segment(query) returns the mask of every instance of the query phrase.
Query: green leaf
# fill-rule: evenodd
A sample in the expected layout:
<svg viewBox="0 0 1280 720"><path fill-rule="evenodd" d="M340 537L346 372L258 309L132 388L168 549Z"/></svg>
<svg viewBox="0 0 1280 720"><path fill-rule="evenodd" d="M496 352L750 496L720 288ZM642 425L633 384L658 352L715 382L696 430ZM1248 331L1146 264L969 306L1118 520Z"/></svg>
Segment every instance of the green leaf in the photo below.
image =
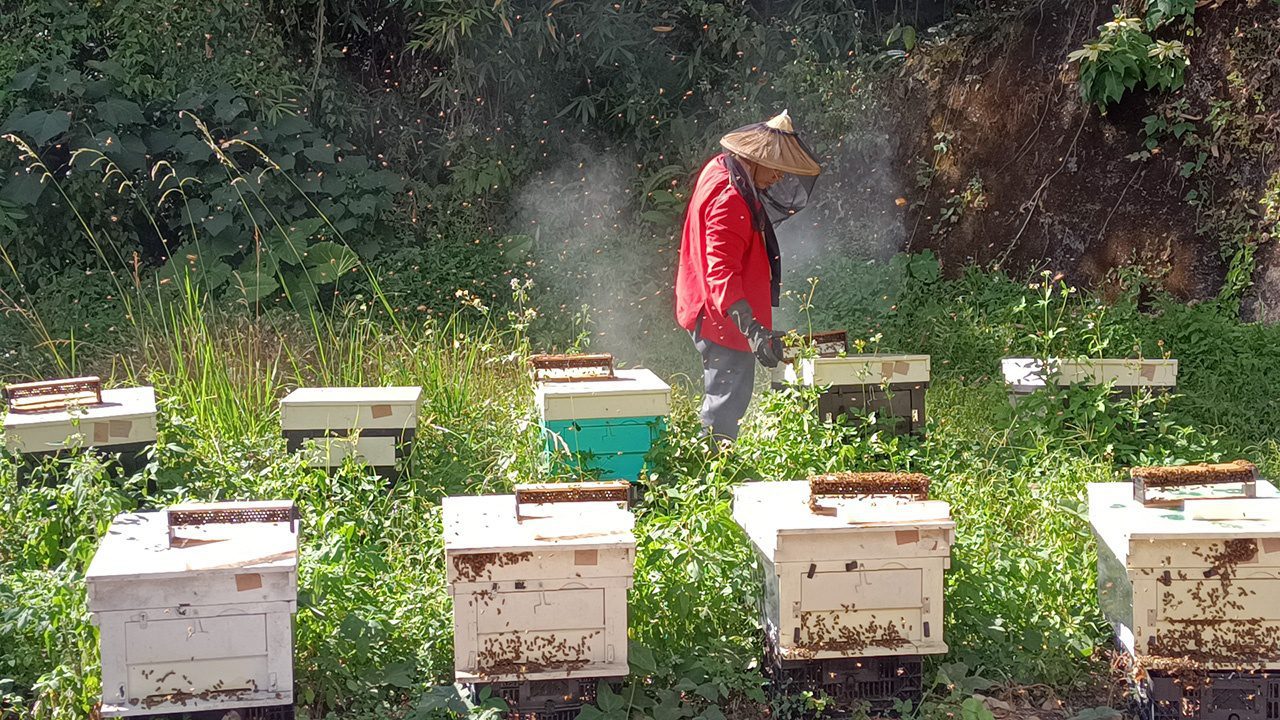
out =
<svg viewBox="0 0 1280 720"><path fill-rule="evenodd" d="M215 114L218 119L224 122L229 122L249 110L245 100L238 96L220 98L215 107Z"/></svg>
<svg viewBox="0 0 1280 720"><path fill-rule="evenodd" d="M724 714L718 707L710 706L702 712L701 717L704 720L728 720Z"/></svg>
<svg viewBox="0 0 1280 720"><path fill-rule="evenodd" d="M659 670L658 665L655 657L652 651L645 647L636 643L631 643L629 649L629 661L633 672L640 675L653 675Z"/></svg>
<svg viewBox="0 0 1280 720"><path fill-rule="evenodd" d="M314 162L332 164L335 156L332 144L316 144L306 148L303 153L306 157Z"/></svg>
<svg viewBox="0 0 1280 720"><path fill-rule="evenodd" d="M270 239L270 246L274 254L283 262L290 265L297 265L303 263L303 256L307 249L311 237L316 234L325 223L322 218L304 218L285 228L285 237L281 238L278 229L272 232Z"/></svg>
<svg viewBox="0 0 1280 720"><path fill-rule="evenodd" d="M255 303L268 299L281 288L280 284L274 277L262 272L238 272L234 274L233 286L239 289L248 302Z"/></svg>
<svg viewBox="0 0 1280 720"><path fill-rule="evenodd" d="M119 98L112 98L94 105L100 119L112 128L123 125L144 124L145 118L139 105L131 101Z"/></svg>
<svg viewBox="0 0 1280 720"><path fill-rule="evenodd" d="M915 28L913 26L907 25L902 28L902 39L904 47L908 52L912 51L916 45L917 35Z"/></svg>
<svg viewBox="0 0 1280 720"><path fill-rule="evenodd" d="M1 130L14 133L36 145L43 145L66 132L70 126L71 114L63 111L37 111L11 117Z"/></svg>
<svg viewBox="0 0 1280 720"><path fill-rule="evenodd" d="M40 171L32 172L16 171L15 175L11 177L9 181L0 187L0 200L7 200L16 205L34 205L45 189L44 175Z"/></svg>
<svg viewBox="0 0 1280 720"><path fill-rule="evenodd" d="M600 709L607 713L622 710L625 706L625 701L621 695L615 694L609 684L603 682L598 685L597 698L597 704Z"/></svg>
<svg viewBox="0 0 1280 720"><path fill-rule="evenodd" d="M20 91L29 89L36 81L39 77L41 69L41 65L33 65L17 73L5 89L12 92Z"/></svg>
<svg viewBox="0 0 1280 720"><path fill-rule="evenodd" d="M315 244L308 248L306 255L307 275L317 284L325 284L335 282L347 273L359 265L359 259L355 252L346 246L332 241L324 241Z"/></svg>
<svg viewBox="0 0 1280 720"><path fill-rule="evenodd" d="M412 663L405 662L389 664L383 671L385 683L394 687L403 688L411 688L415 667Z"/></svg>

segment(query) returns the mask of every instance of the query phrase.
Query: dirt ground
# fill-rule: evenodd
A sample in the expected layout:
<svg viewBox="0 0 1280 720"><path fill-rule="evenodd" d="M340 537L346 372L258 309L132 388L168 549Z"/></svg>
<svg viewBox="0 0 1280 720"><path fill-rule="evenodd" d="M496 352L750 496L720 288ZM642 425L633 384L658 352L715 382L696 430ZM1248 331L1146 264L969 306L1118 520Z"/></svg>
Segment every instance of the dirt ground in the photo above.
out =
<svg viewBox="0 0 1280 720"><path fill-rule="evenodd" d="M1185 197L1193 185L1178 170L1196 151L1172 143L1145 161L1127 158L1143 149L1142 122L1163 99L1144 92L1131 92L1105 115L1081 100L1074 66L1065 58L1096 34L1096 27L1111 18L1111 2L1066 3L1044 2L1017 17L965 39L925 47L907 61L900 101L904 126L918 128L900 147L897 163L908 200L907 249L932 249L952 273L970 262L1025 273L1043 269L1064 273L1073 284L1099 287L1118 266L1138 265L1176 296L1188 300L1216 296L1227 270L1219 232L1205 224ZM1197 37L1185 38L1192 61L1184 91L1193 115L1204 117L1213 101L1229 94L1228 79L1243 61L1233 55L1241 31L1271 23L1280 37L1280 9L1268 2L1203 4L1196 16ZM1235 189L1255 205L1267 178L1280 170L1276 157L1239 152L1236 161L1216 155L1207 166L1224 199ZM1280 254L1261 243L1258 272L1259 287L1280 311ZM937 162L932 184L921 189L916 177L921 162ZM967 205L956 198L977 183L981 189ZM1270 118L1260 125L1280 135L1280 119ZM947 208L965 205L954 222L943 217ZM946 138L947 150L938 154L933 147L939 137ZM1275 91L1270 85L1261 87L1264 96ZM1251 78L1265 71L1250 66Z"/></svg>

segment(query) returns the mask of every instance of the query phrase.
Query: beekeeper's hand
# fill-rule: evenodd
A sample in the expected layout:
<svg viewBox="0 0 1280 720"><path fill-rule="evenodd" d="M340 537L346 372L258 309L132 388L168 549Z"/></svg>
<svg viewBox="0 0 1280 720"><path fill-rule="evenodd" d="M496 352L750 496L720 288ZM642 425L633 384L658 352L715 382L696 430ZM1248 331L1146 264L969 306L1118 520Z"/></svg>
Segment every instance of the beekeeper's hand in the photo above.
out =
<svg viewBox="0 0 1280 720"><path fill-rule="evenodd" d="M770 330L755 320L747 300L740 300L729 308L727 314L746 338L751 350L760 364L767 368L776 368L783 358L783 349L782 334Z"/></svg>

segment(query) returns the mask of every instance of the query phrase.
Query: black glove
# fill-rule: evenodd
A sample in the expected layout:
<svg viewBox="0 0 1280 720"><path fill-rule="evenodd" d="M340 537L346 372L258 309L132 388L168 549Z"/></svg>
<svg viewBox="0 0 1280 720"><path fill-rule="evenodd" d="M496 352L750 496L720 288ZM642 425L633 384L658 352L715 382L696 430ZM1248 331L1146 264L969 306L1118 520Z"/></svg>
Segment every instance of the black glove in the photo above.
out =
<svg viewBox="0 0 1280 720"><path fill-rule="evenodd" d="M757 360L764 368L775 368L782 361L784 352L782 339L783 335L768 329L756 321L747 300L740 300L728 309L727 314L744 336Z"/></svg>

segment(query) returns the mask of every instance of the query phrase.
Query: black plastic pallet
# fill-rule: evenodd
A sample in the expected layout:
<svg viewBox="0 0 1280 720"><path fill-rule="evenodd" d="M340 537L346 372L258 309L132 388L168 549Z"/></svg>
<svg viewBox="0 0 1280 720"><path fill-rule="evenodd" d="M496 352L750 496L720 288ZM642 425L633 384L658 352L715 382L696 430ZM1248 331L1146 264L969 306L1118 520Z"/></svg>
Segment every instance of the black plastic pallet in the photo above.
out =
<svg viewBox="0 0 1280 720"><path fill-rule="evenodd" d="M1135 715L1138 720L1280 720L1280 671L1221 671L1168 673L1151 671L1147 678L1135 685Z"/></svg>
<svg viewBox="0 0 1280 720"><path fill-rule="evenodd" d="M508 711L503 715L508 720L575 720L583 707L595 703L599 682L620 684L624 677L588 677L562 679L501 682L474 686L473 691L488 686L493 696L502 698L508 704Z"/></svg>
<svg viewBox="0 0 1280 720"><path fill-rule="evenodd" d="M766 648L764 670L770 681L770 691L776 695L796 694L805 691L825 696L835 702L835 712L823 714L830 719L858 714L862 711L879 716L892 714L899 700L919 702L923 689L923 658L918 655L862 657L806 660L780 660L772 648Z"/></svg>

